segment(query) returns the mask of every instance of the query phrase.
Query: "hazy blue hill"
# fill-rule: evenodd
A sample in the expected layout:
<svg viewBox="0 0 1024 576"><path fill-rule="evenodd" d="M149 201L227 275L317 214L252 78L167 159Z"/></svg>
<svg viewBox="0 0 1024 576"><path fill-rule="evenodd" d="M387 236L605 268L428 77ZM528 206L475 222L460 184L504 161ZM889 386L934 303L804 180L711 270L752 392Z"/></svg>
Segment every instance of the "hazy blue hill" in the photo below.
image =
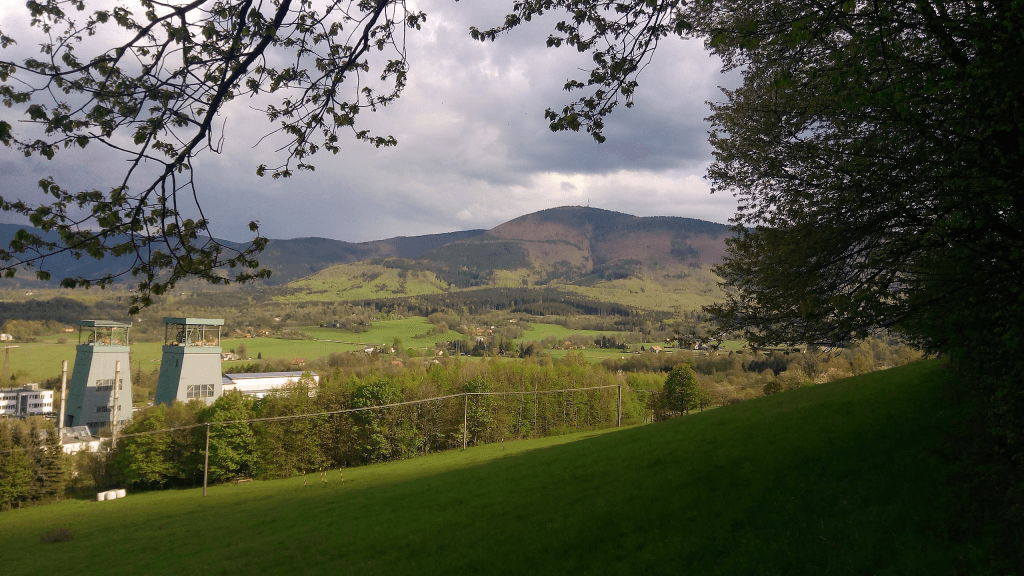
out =
<svg viewBox="0 0 1024 576"><path fill-rule="evenodd" d="M669 231L677 234L690 235L702 234L716 236L728 233L727 225L691 218L662 216L640 217L618 212L589 207L564 206L535 212L509 221L497 228L543 222L558 223L574 228L587 229L596 241L616 233L646 231Z"/></svg>
<svg viewBox="0 0 1024 576"><path fill-rule="evenodd" d="M423 252L454 241L462 240L483 234L486 230L470 230L408 237L401 237L358 243L354 243L315 237L284 240L270 240L266 248L257 258L261 265L272 270L272 276L266 283L272 285L283 284L335 265L380 257L414 258ZM51 272L51 285L67 277L97 278L107 274L120 274L131 266L133 257L107 258L98 261L88 258L77 259L69 254L56 254L40 262L38 268ZM44 239L55 241L59 239L58 234L27 226L0 223L0 246L7 247L20 229L41 235ZM0 281L0 286L35 286L42 285L30 272L14 278ZM241 251L247 244L221 240L224 245ZM127 273L122 279L130 282L133 278Z"/></svg>
<svg viewBox="0 0 1024 576"><path fill-rule="evenodd" d="M315 237L271 241L257 259L260 265L273 273L264 286L278 286L309 277L313 284L292 286L291 294L310 291L315 284L323 299L328 293L344 300L424 294L453 289L489 287L513 288L558 285L570 290L585 289L589 297L655 309L691 309L715 300L720 292L709 266L720 262L725 252L725 240L732 234L726 225L682 217L639 217L607 210L585 207L559 207L521 216L488 230L474 230L353 243ZM66 277L96 278L129 270L131 257L77 260L64 254L47 258L41 266L52 274L51 285ZM365 265L383 267L371 272L396 276L390 280L364 285ZM6 245L21 226L0 224L0 243ZM16 281L0 281L0 286L32 286L32 275L22 273ZM347 265L364 267L350 274L333 268ZM228 248L243 249L245 244L222 241Z"/></svg>

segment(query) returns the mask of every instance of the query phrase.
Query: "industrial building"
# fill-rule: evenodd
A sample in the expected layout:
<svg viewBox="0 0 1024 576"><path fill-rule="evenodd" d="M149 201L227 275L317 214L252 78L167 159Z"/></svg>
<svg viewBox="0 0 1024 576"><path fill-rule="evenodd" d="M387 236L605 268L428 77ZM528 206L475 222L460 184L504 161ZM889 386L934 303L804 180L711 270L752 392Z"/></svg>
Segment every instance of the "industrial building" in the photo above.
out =
<svg viewBox="0 0 1024 576"><path fill-rule="evenodd" d="M295 384L305 372L299 371L291 371L289 372L252 373L225 374L222 379L222 388L224 392L235 391L245 395L261 398L288 385ZM315 383L319 383L319 377L316 373L310 372Z"/></svg>
<svg viewBox="0 0 1024 576"><path fill-rule="evenodd" d="M155 403L169 405L174 401L187 402L196 398L210 405L222 394L220 330L224 323L222 319L180 318L164 317L165 335L158 384L155 396Z"/></svg>
<svg viewBox="0 0 1024 576"><path fill-rule="evenodd" d="M75 363L66 403L65 427L86 426L93 433L116 421L118 430L131 418L132 398L129 355L129 334L131 323L101 320L82 320L78 322L79 334Z"/></svg>
<svg viewBox="0 0 1024 576"><path fill-rule="evenodd" d="M33 383L20 388L0 388L0 415L4 416L23 417L46 414L54 411L53 403L54 391L39 388L39 384Z"/></svg>

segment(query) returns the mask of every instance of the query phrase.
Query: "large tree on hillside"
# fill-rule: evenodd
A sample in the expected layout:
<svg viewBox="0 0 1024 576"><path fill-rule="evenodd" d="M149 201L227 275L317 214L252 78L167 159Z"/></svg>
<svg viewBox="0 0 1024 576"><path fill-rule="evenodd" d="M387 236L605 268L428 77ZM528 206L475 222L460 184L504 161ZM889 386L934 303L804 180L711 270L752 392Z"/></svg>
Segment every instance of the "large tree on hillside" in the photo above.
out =
<svg viewBox="0 0 1024 576"><path fill-rule="evenodd" d="M710 309L727 328L742 330L754 345L800 342L839 346L879 329L897 330L925 348L951 356L959 378L981 392L986 422L977 425L971 444L978 462L971 499L994 494L990 510L1007 525L1024 523L1024 239L1024 4L1012 1L760 1L718 0L693 2L685 9L688 29L707 38L707 45L743 75L743 84L712 109L714 163L708 171L716 191L736 194L741 200L735 222L739 231L719 272L736 291L726 303Z"/></svg>
<svg viewBox="0 0 1024 576"><path fill-rule="evenodd" d="M740 196L739 235L719 273L739 292L716 312L758 344L793 342L841 344L881 327L900 329L933 349L949 350L964 329L1008 314L1020 318L1024 257L1024 83L1023 7L1013 2L774 3L776 2L713 2L692 13L694 28L709 38L709 46L744 74L743 86L726 94L726 103L714 106L712 139L716 160L709 172L717 190Z"/></svg>

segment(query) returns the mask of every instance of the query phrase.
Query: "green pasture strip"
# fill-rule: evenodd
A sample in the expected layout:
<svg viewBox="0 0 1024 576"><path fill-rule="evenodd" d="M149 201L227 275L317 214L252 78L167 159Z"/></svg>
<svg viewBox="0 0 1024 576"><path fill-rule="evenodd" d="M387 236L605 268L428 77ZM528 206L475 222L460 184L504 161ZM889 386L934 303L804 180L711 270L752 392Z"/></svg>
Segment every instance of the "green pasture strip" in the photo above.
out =
<svg viewBox="0 0 1024 576"><path fill-rule="evenodd" d="M721 345L721 349L727 351L741 351L747 346L747 342L743 340L724 340Z"/></svg>
<svg viewBox="0 0 1024 576"><path fill-rule="evenodd" d="M421 317L413 317L404 319L388 320L376 320L370 329L360 333L334 328L304 327L297 330L312 338L330 340L335 340L352 343L359 342L358 349L366 345L391 345L396 337L401 338L404 347L432 348L436 342L442 342L472 338L454 331L450 331L443 334L432 334L417 338L413 336L427 334L434 326Z"/></svg>
<svg viewBox="0 0 1024 576"><path fill-rule="evenodd" d="M336 469L322 487L317 475L280 481L213 487L205 500L197 489L139 494L108 503L76 501L3 513L0 517L0 559L7 575L53 573L69 568L113 574L308 573L379 574L809 574L947 574L965 558L985 552L952 540L944 531L954 488L946 480L949 469L936 454L957 411L941 392L942 363L931 361L753 400L712 411L560 444L576 436L479 447L384 465L348 470L342 487ZM39 536L58 527L69 527L75 538L67 543L40 544Z"/></svg>
<svg viewBox="0 0 1024 576"><path fill-rule="evenodd" d="M254 359L261 354L263 359L296 359L311 360L337 352L349 352L363 349L360 345L308 340L296 340L276 338L222 339L221 346L224 351L236 349L243 343L247 349L247 356ZM68 343L45 342L22 344L10 350L11 372L16 373L20 370L26 371L31 381L40 381L60 375L62 360L69 360L69 376L73 372L77 340L69 339ZM162 342L132 342L131 347L131 361L133 373L140 368L147 373L159 368L162 357ZM251 363L252 360L222 362L222 369L228 373L233 366Z"/></svg>
<svg viewBox="0 0 1024 576"><path fill-rule="evenodd" d="M561 359L570 353L580 353L590 364L596 364L607 359L628 359L639 355L635 352L630 352L614 349L588 348L580 350L562 350L558 349L544 350L544 353L556 359ZM693 358L696 354L690 350L671 349L661 353L678 355L682 358ZM649 349L651 344L643 344ZM639 344L634 347L639 350Z"/></svg>
<svg viewBox="0 0 1024 576"><path fill-rule="evenodd" d="M518 342L541 341L549 337L554 337L560 340L559 345L566 338L571 335L581 335L588 336L592 338L598 338L603 334L609 336L621 333L613 331L577 330L567 328L557 324L535 323L531 323L530 329L526 330L521 338L514 340Z"/></svg>
<svg viewBox="0 0 1024 576"><path fill-rule="evenodd" d="M647 273L651 277L603 281L598 282L590 286L582 286L573 284L559 285L563 288L600 301L617 303L643 309L681 312L695 310L724 299L725 294L717 284L720 280L708 267L698 269L685 269L686 278L674 278L671 274ZM679 269L674 272L679 273L683 269Z"/></svg>
<svg viewBox="0 0 1024 576"><path fill-rule="evenodd" d="M77 333L74 338L69 337L64 345L54 341L18 344L18 348L11 348L10 353L10 364L12 374L22 371L26 372L30 381L40 381L60 375L62 360L68 360L69 379L73 371L76 355ZM136 343L132 342L131 347L131 355L132 371L141 365L143 370L147 372L158 366L162 355L162 344L158 342L148 342Z"/></svg>
<svg viewBox="0 0 1024 576"><path fill-rule="evenodd" d="M406 271L403 278L403 271L383 266L363 263L351 263L329 267L308 277L291 282L288 286L292 291L284 295L274 297L275 301L341 301L410 296L441 293L448 289L448 285L430 271Z"/></svg>
<svg viewBox="0 0 1024 576"><path fill-rule="evenodd" d="M222 339L221 346L224 351L237 350L243 343L246 347L246 356L255 360L260 354L264 360L275 359L293 359L300 358L307 361L339 352L348 352L362 349L362 347L352 344L314 340L299 340L276 338L238 338L240 339ZM242 360L238 361L222 362L222 371L229 372L229 367L249 363L254 360Z"/></svg>
<svg viewBox="0 0 1024 576"><path fill-rule="evenodd" d="M75 355L75 340L69 339L69 343L59 344L55 342L17 343L17 348L12 348L7 352L9 356L11 375L24 371L29 381L37 382L60 375L63 360L69 361L69 378L74 365Z"/></svg>

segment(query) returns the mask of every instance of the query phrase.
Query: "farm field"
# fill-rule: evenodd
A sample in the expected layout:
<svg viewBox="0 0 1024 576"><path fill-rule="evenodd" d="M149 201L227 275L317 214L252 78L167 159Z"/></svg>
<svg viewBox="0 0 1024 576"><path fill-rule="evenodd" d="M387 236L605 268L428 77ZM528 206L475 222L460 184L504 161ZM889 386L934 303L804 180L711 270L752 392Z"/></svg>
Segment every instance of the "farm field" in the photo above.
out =
<svg viewBox="0 0 1024 576"><path fill-rule="evenodd" d="M66 343L60 344L55 336L33 343L19 343L17 348L10 348L10 365L12 375L22 371L26 374L29 381L38 382L60 375L62 360L68 360L69 380L74 367L76 352L77 338L68 337ZM132 342L131 347L131 361L133 371L141 365L144 371L148 371L159 364L162 354L160 342Z"/></svg>
<svg viewBox="0 0 1024 576"><path fill-rule="evenodd" d="M448 284L429 271L407 271L366 263L352 263L332 266L305 278L290 282L288 293L274 298L278 301L342 301L428 294L437 294L448 290Z"/></svg>
<svg viewBox="0 0 1024 576"><path fill-rule="evenodd" d="M301 340L277 338L239 338L222 340L222 350L227 351L237 349L242 343L246 346L248 358L256 359L261 354L263 359L290 359L300 358L306 360L311 360L334 353L360 350L361 346L336 342L329 342L310 340ZM229 374L231 366L251 363L252 359L236 361L222 362L222 371Z"/></svg>
<svg viewBox="0 0 1024 576"><path fill-rule="evenodd" d="M312 338L350 342L358 342L362 345L391 345L396 337L401 339L405 347L432 348L436 342L459 340L468 337L453 331L442 334L433 334L414 339L414 336L425 334L432 330L433 325L420 316L400 319L388 320L375 320L370 329L358 334L344 329L313 327L303 327L298 331ZM359 350L364 346L357 346Z"/></svg>
<svg viewBox="0 0 1024 576"><path fill-rule="evenodd" d="M942 392L942 362L925 361L894 369L783 393L655 424L607 432L483 446L391 463L346 470L343 486L335 470L323 486L315 474L309 487L300 478L213 487L205 500L198 489L145 493L108 503L78 501L5 512L0 523L0 559L7 575L55 573L70 565L112 574L278 573L415 574L641 573L746 574L903 574L972 573L972 562L985 560L985 547L953 540L946 529L955 495L946 478L950 471L937 453L946 431L959 412ZM40 536L63 526L75 536L68 543L40 544Z"/></svg>
<svg viewBox="0 0 1024 576"><path fill-rule="evenodd" d="M608 332L589 330L577 330L569 329L557 324L531 323L530 329L524 331L524 335L520 338L515 340L515 342L541 341L549 337L553 337L562 340L573 334L599 338L601 334L612 335L616 332Z"/></svg>
<svg viewBox="0 0 1024 576"><path fill-rule="evenodd" d="M660 273L648 274L650 278L633 278L598 282L590 287L571 284L559 285L563 288L600 301L618 303L644 309L677 312L691 311L722 300L725 295L718 283L722 280L711 271L709 266L693 268L679 266L664 270Z"/></svg>
<svg viewBox="0 0 1024 576"><path fill-rule="evenodd" d="M224 338L221 345L225 352L245 344L248 358L256 359L259 354L264 359L303 359L307 361L339 352L359 351L370 345L390 345L396 337L401 338L406 348L432 349L437 342L460 340L466 337L454 331L415 338L430 331L433 325L420 317L374 321L372 328L359 334L346 330L311 326L295 329L313 340L300 340L277 338ZM69 361L69 378L74 366L77 333L63 336L48 336L35 343L21 343L10 350L11 373L25 372L28 381L36 382L59 376L62 359ZM557 324L532 323L530 329L514 343L539 341L552 336L561 340L573 335L582 335L596 338L603 334L612 336L615 332L569 329ZM160 342L132 342L132 371L140 369L147 372L159 367L162 351ZM578 350L592 364L610 358L619 358L628 354L620 350L589 348ZM222 362L222 370L227 373L234 367L252 362L252 360ZM737 341L727 341L722 349L740 349L744 343ZM563 358L568 352L564 350L546 350L553 358ZM641 344L649 348L653 343L648 342Z"/></svg>
<svg viewBox="0 0 1024 576"><path fill-rule="evenodd" d="M54 337L46 341L21 344L10 350L10 363L12 375L24 370L29 381L38 382L60 375L62 360L69 360L69 379L74 367L77 339L68 338L68 343L59 344ZM273 338L253 338L249 339L223 339L221 343L224 351L236 349L244 342L249 357L254 358L261 354L264 359L313 359L333 353L359 350L361 346L330 342ZM131 347L131 360L133 372L141 367L144 372L149 372L159 367L162 356L162 342L132 342ZM232 367L252 362L244 361L222 362L223 372L230 372Z"/></svg>
<svg viewBox="0 0 1024 576"><path fill-rule="evenodd" d="M635 353L612 349L588 348L580 350L563 350L555 349L543 351L555 359L561 359L571 352L582 354L585 359L591 364L595 364L607 359L619 359L628 358L635 355ZM683 354L690 358L693 354L693 351L683 350L684 351L674 350L667 353L674 354Z"/></svg>

